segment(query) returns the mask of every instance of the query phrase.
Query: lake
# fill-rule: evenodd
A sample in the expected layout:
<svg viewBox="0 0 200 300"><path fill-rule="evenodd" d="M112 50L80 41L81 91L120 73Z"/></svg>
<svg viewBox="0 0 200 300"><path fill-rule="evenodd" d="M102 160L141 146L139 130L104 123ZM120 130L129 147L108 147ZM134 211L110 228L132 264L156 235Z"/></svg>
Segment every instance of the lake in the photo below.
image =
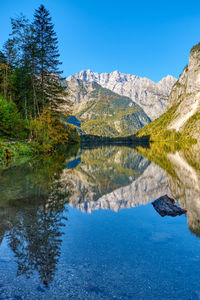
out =
<svg viewBox="0 0 200 300"><path fill-rule="evenodd" d="M0 170L0 299L109 299L200 299L200 189L199 152L188 149L181 150L177 145L160 145L146 149L140 146L106 146L80 149L73 147L51 157L25 158L1 165ZM174 217L170 216L162 217L151 202L165 195L174 199L176 207L183 209L187 212Z"/></svg>

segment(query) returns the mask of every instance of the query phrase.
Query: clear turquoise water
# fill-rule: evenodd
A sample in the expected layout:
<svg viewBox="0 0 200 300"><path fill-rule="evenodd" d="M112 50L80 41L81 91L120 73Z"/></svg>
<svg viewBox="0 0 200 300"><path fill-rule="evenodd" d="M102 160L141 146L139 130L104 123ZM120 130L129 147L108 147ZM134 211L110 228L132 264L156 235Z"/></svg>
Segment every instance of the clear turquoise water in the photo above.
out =
<svg viewBox="0 0 200 300"><path fill-rule="evenodd" d="M152 164L137 153L134 149L105 147L98 151L92 150L82 151L71 157L38 161L28 161L16 164L0 170L0 275L0 299L200 299L200 239L189 230L187 215L175 217L161 217L154 209L151 203L153 193L148 184L153 188L148 171ZM106 209L102 199L109 201L108 195L113 195L114 203L117 198L116 190L121 193L121 197L115 206L109 202L110 208L117 207L116 212L112 209ZM137 188L134 192L134 198L127 193L123 194L123 188L128 186L128 192L132 189L136 181ZM171 189L166 178L153 187L166 186L166 190ZM141 196L140 183L149 198L149 202ZM159 180L157 172L152 180ZM94 206L100 202L101 208ZM109 158L104 156L109 152ZM76 161L81 158L79 165ZM189 211L194 215L195 211Z"/></svg>

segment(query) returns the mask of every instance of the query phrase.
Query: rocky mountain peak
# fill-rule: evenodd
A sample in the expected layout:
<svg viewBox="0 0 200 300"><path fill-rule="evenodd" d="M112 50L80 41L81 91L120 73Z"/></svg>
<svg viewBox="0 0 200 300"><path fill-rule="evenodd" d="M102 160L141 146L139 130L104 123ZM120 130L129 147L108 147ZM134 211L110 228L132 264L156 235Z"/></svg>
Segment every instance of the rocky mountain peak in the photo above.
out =
<svg viewBox="0 0 200 300"><path fill-rule="evenodd" d="M167 103L168 98L170 93L173 86L177 80L172 76L169 75L162 79L157 83L147 78L129 74L125 74L120 72L116 70L110 73L102 73L92 72L89 68L88 70L84 70L74 75L68 77L66 81L70 81L74 79L79 79L85 82L96 82L105 88L109 89L114 92L122 96L126 96L130 98L135 102L142 107L146 114L153 120L160 116L165 110Z"/></svg>

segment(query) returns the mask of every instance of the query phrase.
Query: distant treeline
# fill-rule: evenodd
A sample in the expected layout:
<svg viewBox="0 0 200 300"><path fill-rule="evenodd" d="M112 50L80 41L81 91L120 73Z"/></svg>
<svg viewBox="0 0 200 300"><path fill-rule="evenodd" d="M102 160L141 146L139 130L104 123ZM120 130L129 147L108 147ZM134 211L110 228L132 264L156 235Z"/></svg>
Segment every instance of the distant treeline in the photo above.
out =
<svg viewBox="0 0 200 300"><path fill-rule="evenodd" d="M137 135L133 135L125 137L105 137L94 135L83 135L85 134L81 135L81 144L82 148L86 148L91 147L91 148L99 146L103 144L104 145L130 145L128 146L132 145L133 148L139 146L144 146L145 148L149 148L150 146L150 141L149 136L147 136L137 137Z"/></svg>

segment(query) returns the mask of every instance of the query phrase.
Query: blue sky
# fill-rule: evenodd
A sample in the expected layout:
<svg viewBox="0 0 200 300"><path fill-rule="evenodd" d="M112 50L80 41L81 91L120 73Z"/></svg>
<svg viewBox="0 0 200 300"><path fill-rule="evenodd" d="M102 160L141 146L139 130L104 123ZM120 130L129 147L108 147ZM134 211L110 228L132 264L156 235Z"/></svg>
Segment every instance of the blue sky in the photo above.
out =
<svg viewBox="0 0 200 300"><path fill-rule="evenodd" d="M36 8L42 3L50 10L59 40L59 45L61 56L63 63L62 68L65 76L71 75L84 69L90 69L96 72L111 72L115 70L126 73L147 77L155 81L159 81L163 77L169 74L178 77L182 70L188 62L189 52L192 46L200 41L200 1L179 1L173 0L164 1L104 0L45 0L41 1L35 0L0 0L0 18L1 22L0 43L0 48L8 36L11 29L10 22L10 17L15 17L21 12L31 19L35 8Z"/></svg>

